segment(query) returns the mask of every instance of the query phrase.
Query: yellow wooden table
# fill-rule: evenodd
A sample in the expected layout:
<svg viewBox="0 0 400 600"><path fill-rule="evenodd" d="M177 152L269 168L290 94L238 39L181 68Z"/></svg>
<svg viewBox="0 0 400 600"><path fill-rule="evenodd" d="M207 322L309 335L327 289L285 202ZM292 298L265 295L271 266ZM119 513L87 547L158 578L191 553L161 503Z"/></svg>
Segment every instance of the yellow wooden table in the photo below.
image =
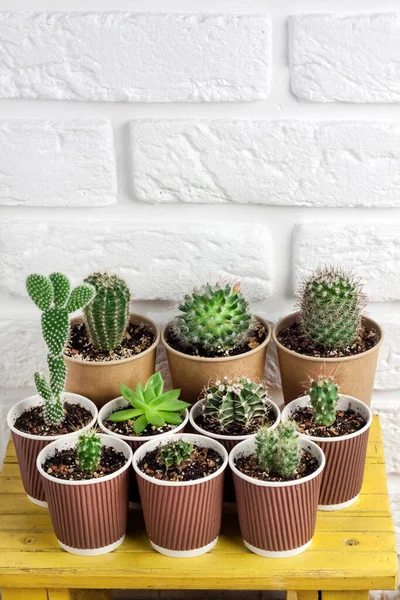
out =
<svg viewBox="0 0 400 600"><path fill-rule="evenodd" d="M47 510L37 507L28 501L24 493L13 446L10 442L0 480L0 584L4 600L70 600L109 599L113 589L207 589L248 590L289 590L288 600L367 600L369 589L395 589L397 582L397 559L393 523L389 508L381 430L378 417L375 416L370 435L364 485L359 501L351 507L342 511L318 514L316 534L311 548L301 555L288 559L267 559L259 557L246 550L242 543L235 514L224 516L222 533L215 549L208 554L192 559L172 559L158 554L152 550L145 534L140 513L132 513L127 540L116 552L100 557L79 557L66 553L58 547Z"/></svg>

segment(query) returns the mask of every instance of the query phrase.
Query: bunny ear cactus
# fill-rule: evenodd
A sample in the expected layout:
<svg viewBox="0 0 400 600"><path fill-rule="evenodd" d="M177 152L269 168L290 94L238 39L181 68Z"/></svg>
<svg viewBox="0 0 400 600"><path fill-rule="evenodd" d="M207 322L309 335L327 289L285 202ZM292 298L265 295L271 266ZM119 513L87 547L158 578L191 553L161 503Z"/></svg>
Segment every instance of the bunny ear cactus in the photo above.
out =
<svg viewBox="0 0 400 600"><path fill-rule="evenodd" d="M316 381L312 381L309 392L313 415L313 419L316 425L330 427L335 422L339 397L338 390L338 386L332 378L321 378Z"/></svg>
<svg viewBox="0 0 400 600"><path fill-rule="evenodd" d="M164 445L161 449L160 456L161 460L164 464L166 469L168 470L170 466L179 467L187 460L194 450L194 446L191 444L183 440L178 440L176 441L172 441Z"/></svg>
<svg viewBox="0 0 400 600"><path fill-rule="evenodd" d="M62 353L69 334L69 313L84 307L93 297L96 291L91 286L81 285L70 291L70 283L66 276L60 273L53 273L48 277L38 274L30 274L26 281L27 292L35 304L42 312L41 322L42 328L42 334L48 348L48 365L50 377L49 382L41 373L35 373L34 377L37 390L44 401L44 415L47 423L58 425L62 420L64 415L61 395L64 389L66 378L66 368Z"/></svg>
<svg viewBox="0 0 400 600"><path fill-rule="evenodd" d="M298 295L298 302L300 309L301 326L305 335L310 342L320 345L326 349L335 348L339 349L354 343L360 331L361 325L362 312L366 304L366 297L359 282L353 275L335 267L328 267L315 271L309 278L305 280Z"/></svg>
<svg viewBox="0 0 400 600"><path fill-rule="evenodd" d="M301 458L301 444L296 425L292 422L282 422L276 429L272 430L265 428L260 429L255 436L256 452L257 458L261 469L270 473L276 473L285 479L289 479L294 477L299 466Z"/></svg>
<svg viewBox="0 0 400 600"><path fill-rule="evenodd" d="M114 275L110 275L106 273L94 273L85 279L86 283L94 286L96 290L96 296L84 309L85 319L91 343L97 348L103 350L112 350L120 345L129 323L129 314L130 292L126 282Z"/></svg>
<svg viewBox="0 0 400 600"><path fill-rule="evenodd" d="M102 445L100 437L97 435L95 429L81 434L78 439L77 452L77 457L79 468L83 471L91 475L96 472L99 466L102 452Z"/></svg>
<svg viewBox="0 0 400 600"><path fill-rule="evenodd" d="M182 314L175 318L172 327L172 332L183 345L198 350L202 350L212 353L226 353L233 348L243 343L251 325L252 319L247 302L240 291L240 285L222 287L218 284L214 286L207 284L190 295L185 295L184 302L178 307Z"/></svg>
<svg viewBox="0 0 400 600"><path fill-rule="evenodd" d="M217 421L222 429L228 429L235 424L241 425L245 431L250 428L257 419L262 419L265 415L267 406L270 399L266 390L261 383L254 382L245 377L239 377L231 379L224 377L223 381L217 380L212 383L204 390L203 395L205 399L203 407L204 414L210 416Z"/></svg>
<svg viewBox="0 0 400 600"><path fill-rule="evenodd" d="M132 405L132 409L118 411L109 416L109 420L113 422L133 421L133 430L136 434L140 434L148 425L152 425L156 427L162 427L166 424L180 425L182 421L181 413L184 409L190 407L189 403L179 400L180 391L179 389L163 392L164 384L160 371L149 378L144 388L139 382L135 391L123 384L120 384L120 391L125 400Z"/></svg>

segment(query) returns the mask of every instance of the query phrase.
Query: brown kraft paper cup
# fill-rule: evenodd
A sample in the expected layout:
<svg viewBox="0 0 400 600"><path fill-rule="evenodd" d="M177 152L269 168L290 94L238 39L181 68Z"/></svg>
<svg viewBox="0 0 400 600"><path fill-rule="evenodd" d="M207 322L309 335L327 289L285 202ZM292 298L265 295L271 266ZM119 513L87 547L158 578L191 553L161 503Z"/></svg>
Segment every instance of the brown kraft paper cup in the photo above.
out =
<svg viewBox="0 0 400 600"><path fill-rule="evenodd" d="M200 400L190 409L189 420L191 428L194 432L219 441L225 448L229 454L230 452L238 443L251 437L251 435L233 436L212 433L202 428L196 423L196 419L200 413L205 399ZM235 508L236 502L232 472L230 469L226 469L225 473L223 498L224 504L224 508ZM271 400L269 402L275 412L276 418L274 423L268 428L271 430L276 428L280 421L280 411L277 405Z"/></svg>
<svg viewBox="0 0 400 600"><path fill-rule="evenodd" d="M89 398L100 408L107 402L119 396L119 384L123 383L129 387L134 389L140 381L144 385L148 379L155 371L156 351L160 338L159 329L153 321L141 315L133 314L130 318L130 322L136 324L144 323L155 335L155 340L151 346L143 352L130 358L105 362L92 362L77 359L64 355L68 371L66 389L67 391L81 394ZM82 318L72 319L72 325L82 322Z"/></svg>
<svg viewBox="0 0 400 600"><path fill-rule="evenodd" d="M301 435L306 439L312 440L323 450L326 460L326 466L323 474L318 509L325 511L333 511L348 507L358 500L363 481L369 432L372 421L372 412L366 404L355 398L341 394L337 407L344 410L350 408L363 416L368 421L362 429L350 435L328 438ZM293 401L284 408L281 419L286 422L299 407L310 406L310 396L304 396Z"/></svg>
<svg viewBox="0 0 400 600"><path fill-rule="evenodd" d="M226 376L230 378L244 375L253 380L262 380L264 376L265 363L267 347L271 337L271 330L267 323L261 318L256 316L257 321L266 327L267 338L255 349L240 355L217 358L208 358L188 355L172 348L166 340L166 333L170 325L168 324L162 333L161 340L166 350L173 387L181 389L181 395L182 399L193 404L196 402L202 390L211 379L217 379Z"/></svg>
<svg viewBox="0 0 400 600"><path fill-rule="evenodd" d="M285 482L268 482L257 480L241 473L235 466L235 459L240 455L246 456L255 452L255 441L254 436L237 445L231 452L229 458L229 464L233 473L238 509L240 528L244 543L249 550L261 556L271 558L284 558L296 555L304 551L310 546L315 529L318 501L325 460L322 450L314 443L301 437L302 446L307 449L318 459L320 466L314 473L302 479Z"/></svg>
<svg viewBox="0 0 400 600"><path fill-rule="evenodd" d="M7 417L7 424L10 430L15 448L23 484L24 488L29 500L35 504L42 507L47 507L43 485L36 467L36 459L40 451L51 442L65 436L44 436L28 434L18 430L14 426L16 419L26 410L43 403L43 401L39 395L35 395L22 400L14 405L9 411ZM89 424L79 431L84 431L93 427L97 420L97 409L93 403L85 397L76 394L64 393L64 400L73 403L80 404L90 411L93 417Z"/></svg>
<svg viewBox="0 0 400 600"><path fill-rule="evenodd" d="M74 434L54 442L41 451L37 459L37 467L43 482L54 531L60 546L65 550L73 554L84 556L93 556L108 553L120 546L125 537L127 522L129 469L132 458L132 452L130 448L124 441L110 436L100 435L103 445L112 447L125 455L127 461L123 467L114 473L103 478L80 481L59 480L49 475L43 470L42 465L48 457L52 456L56 449L60 450L76 446L80 434Z"/></svg>
<svg viewBox="0 0 400 600"><path fill-rule="evenodd" d="M228 454L224 447L215 440L194 434L176 434L178 438L190 443L215 449L223 458L223 464L216 472L202 479L185 482L172 482L156 480L143 473L137 465L146 453L161 445L173 440L172 435L168 439L147 441L134 453L133 466L137 476L147 534L154 549L167 556L181 558L197 556L209 552L216 544L220 533L224 471L228 462Z"/></svg>
<svg viewBox="0 0 400 600"><path fill-rule="evenodd" d="M181 424L169 432L153 436L130 436L119 434L108 429L104 423L111 414L126 407L127 401L121 396L109 402L100 409L98 417L98 423L103 432L107 434L123 440L130 446L134 453L141 445L147 441L155 439L160 439L181 432L185 431L189 418L189 413L186 408ZM130 469L129 494L129 508L134 509L141 509L140 498L136 477L133 469Z"/></svg>
<svg viewBox="0 0 400 600"><path fill-rule="evenodd" d="M272 333L273 339L277 346L283 393L285 404L301 396L308 387L310 379L316 379L320 376L334 376L343 393L358 398L369 406L371 402L379 349L383 340L383 332L379 325L368 317L363 316L363 324L369 329L374 328L380 337L378 343L368 351L352 356L336 358L321 358L302 355L288 349L279 342L277 338L281 330L291 325L300 313L293 314L279 321L275 326Z"/></svg>

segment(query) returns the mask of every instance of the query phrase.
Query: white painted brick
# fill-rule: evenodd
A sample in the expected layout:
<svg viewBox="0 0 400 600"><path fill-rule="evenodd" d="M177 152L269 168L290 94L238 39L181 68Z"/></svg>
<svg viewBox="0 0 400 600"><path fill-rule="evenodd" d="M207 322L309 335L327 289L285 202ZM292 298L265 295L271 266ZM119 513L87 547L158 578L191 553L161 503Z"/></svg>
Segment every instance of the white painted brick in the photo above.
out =
<svg viewBox="0 0 400 600"><path fill-rule="evenodd" d="M296 289L301 280L315 268L327 264L338 264L360 275L365 284L364 288L370 300L375 301L400 300L400 260L399 225L394 221L382 223L365 223L361 222L351 223L347 221L308 221L298 225L295 230L293 255L294 265L294 288Z"/></svg>
<svg viewBox="0 0 400 600"><path fill-rule="evenodd" d="M400 313L390 312L383 317L377 319L382 327L384 332L384 341L380 349L374 388L377 390L393 390L400 389Z"/></svg>
<svg viewBox="0 0 400 600"><path fill-rule="evenodd" d="M134 193L138 199L146 202L249 203L284 206L294 205L347 207L352 206L400 206L400 124L362 121L291 121L204 119L139 119L131 122L132 172Z"/></svg>
<svg viewBox="0 0 400 600"><path fill-rule="evenodd" d="M269 92L270 22L266 15L137 13L127 12L33 12L0 12L0 97L7 98L17 97L86 100L159 102L180 101L233 101L265 98Z"/></svg>
<svg viewBox="0 0 400 600"><path fill-rule="evenodd" d="M37 318L5 319L0 319L0 346L3 350L0 365L0 387L9 388L17 388L34 385L33 375L36 370L46 370L46 347L41 337L40 320L40 313L38 312Z"/></svg>
<svg viewBox="0 0 400 600"><path fill-rule="evenodd" d="M112 125L107 121L97 120L50 120L16 119L0 121L0 205L51 206L71 206L75 207L108 205L117 201L117 187Z"/></svg>
<svg viewBox="0 0 400 600"><path fill-rule="evenodd" d="M400 14L390 13L381 14L348 15L328 14L307 14L292 16L289 21L291 85L293 93L302 100L317 102L329 102L340 101L360 103L377 102L400 102L400 83L398 66L400 59Z"/></svg>
<svg viewBox="0 0 400 600"><path fill-rule="evenodd" d="M383 438L387 473L390 474L400 473L400 423L398 418L399 408L399 403L398 401L385 398L384 400L380 399L373 401L372 407L374 414L379 414L383 432Z"/></svg>
<svg viewBox="0 0 400 600"><path fill-rule="evenodd" d="M117 219L88 220L75 218L72 222L63 219L41 222L24 219L11 219L0 222L0 294L25 294L24 279L31 272L49 273L54 270L66 271L75 283L94 270L113 270L127 280L134 300L178 300L194 286L219 277L234 281L242 280L244 293L251 299L256 300L271 296L274 286L273 253L272 242L268 228L260 225L231 223L193 222L139 222L131 217L121 217Z"/></svg>

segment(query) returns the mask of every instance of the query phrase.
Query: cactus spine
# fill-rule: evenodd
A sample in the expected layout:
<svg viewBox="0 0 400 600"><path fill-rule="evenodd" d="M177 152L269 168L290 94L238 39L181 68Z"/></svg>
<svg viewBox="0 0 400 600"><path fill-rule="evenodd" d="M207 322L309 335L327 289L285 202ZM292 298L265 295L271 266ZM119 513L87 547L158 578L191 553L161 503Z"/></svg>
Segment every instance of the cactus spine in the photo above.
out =
<svg viewBox="0 0 400 600"><path fill-rule="evenodd" d="M335 422L337 410L337 404L339 399L338 390L338 385L334 382L332 378L322 378L322 377L316 381L312 381L309 392L313 415L313 419L316 425L330 427Z"/></svg>
<svg viewBox="0 0 400 600"><path fill-rule="evenodd" d="M164 445L161 449L160 458L164 465L167 470L172 466L176 467L180 467L183 462L187 460L190 455L194 450L193 445L189 443L182 439L176 441L172 441Z"/></svg>
<svg viewBox="0 0 400 600"><path fill-rule="evenodd" d="M49 381L40 373L35 373L34 378L37 391L44 401L44 419L49 424L59 424L64 416L63 409L62 394L65 384L67 371L62 353L69 334L69 313L79 309L92 299L95 290L90 286L82 285L77 287L71 291L69 282L66 276L60 273L53 273L48 277L38 274L30 274L26 281L27 292L35 304L42 312L41 322L42 334L48 348L47 362L50 376Z"/></svg>
<svg viewBox="0 0 400 600"><path fill-rule="evenodd" d="M317 269L309 278L305 280L298 295L298 302L300 309L300 318L303 331L308 340L327 349L344 347L354 343L360 331L361 325L362 311L366 304L366 297L359 282L353 275L335 267Z"/></svg>
<svg viewBox="0 0 400 600"><path fill-rule="evenodd" d="M289 479L294 477L298 468L302 454L300 438L297 432L297 426L291 421L281 423L276 429L272 430L265 428L260 429L255 436L256 449L256 453L260 468L264 471L271 473L276 473L285 479Z"/></svg>
<svg viewBox="0 0 400 600"><path fill-rule="evenodd" d="M119 346L121 343L129 323L129 314L130 292L125 282L116 276L105 273L95 273L85 278L85 283L93 285L96 290L96 296L84 309L85 318L90 340L94 347L104 351L112 350Z"/></svg>
<svg viewBox="0 0 400 600"><path fill-rule="evenodd" d="M203 407L203 412L217 421L223 430L229 430L233 425L238 424L242 426L244 430L250 429L254 423L258 420L262 421L266 414L266 409L270 400L266 390L262 384L254 382L245 377L239 377L231 379L225 376L223 380L217 380L209 385L203 392L203 396L205 400Z"/></svg>
<svg viewBox="0 0 400 600"><path fill-rule="evenodd" d="M102 451L102 445L100 437L97 435L95 429L81 434L78 439L77 452L77 459L79 468L90 475L93 475L99 467Z"/></svg>
<svg viewBox="0 0 400 600"><path fill-rule="evenodd" d="M251 325L252 319L247 302L240 291L240 285L222 287L218 283L214 286L207 284L190 294L185 296L184 302L178 307L182 314L176 317L173 323L172 331L183 346L214 353L227 352L244 341Z"/></svg>

